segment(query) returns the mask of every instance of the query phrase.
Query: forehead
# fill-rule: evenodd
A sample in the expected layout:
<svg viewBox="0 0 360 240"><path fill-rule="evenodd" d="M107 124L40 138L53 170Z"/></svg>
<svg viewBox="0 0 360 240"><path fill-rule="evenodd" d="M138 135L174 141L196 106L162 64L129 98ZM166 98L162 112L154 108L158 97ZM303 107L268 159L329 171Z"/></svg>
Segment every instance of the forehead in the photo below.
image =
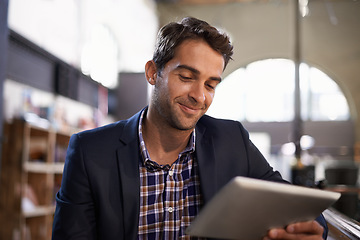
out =
<svg viewBox="0 0 360 240"><path fill-rule="evenodd" d="M190 66L200 71L204 71L216 74L217 75L221 75L224 69L225 62L223 57L220 53L215 50L211 48L209 44L203 40L188 39L184 41L176 48L175 53L173 59L169 61L169 64L173 64L184 65Z"/></svg>

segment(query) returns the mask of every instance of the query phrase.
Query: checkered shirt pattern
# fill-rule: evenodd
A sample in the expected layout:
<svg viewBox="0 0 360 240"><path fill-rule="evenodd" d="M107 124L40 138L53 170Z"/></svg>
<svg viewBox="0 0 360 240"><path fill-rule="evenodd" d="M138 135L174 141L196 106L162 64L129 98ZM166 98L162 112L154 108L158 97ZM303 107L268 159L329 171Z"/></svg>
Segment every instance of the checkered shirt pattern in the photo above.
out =
<svg viewBox="0 0 360 240"><path fill-rule="evenodd" d="M142 136L142 119L146 110L142 112L139 124L139 132L140 148L142 156L142 160L139 165L140 171L140 212L138 234L138 240L147 239L198 239L185 234L185 230L198 213L202 202L200 191L200 184L197 163L194 158L195 142L195 130L192 134L188 145L184 151L180 153L178 159L171 165L160 165L151 160Z"/></svg>

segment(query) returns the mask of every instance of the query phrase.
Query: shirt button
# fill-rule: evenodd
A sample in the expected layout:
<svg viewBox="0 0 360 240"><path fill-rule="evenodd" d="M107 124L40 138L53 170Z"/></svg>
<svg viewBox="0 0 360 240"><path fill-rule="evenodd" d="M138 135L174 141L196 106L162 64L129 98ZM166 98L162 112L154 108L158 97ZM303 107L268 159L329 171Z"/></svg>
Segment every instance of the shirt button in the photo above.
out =
<svg viewBox="0 0 360 240"><path fill-rule="evenodd" d="M174 209L171 207L169 207L168 210L169 213L172 213Z"/></svg>
<svg viewBox="0 0 360 240"><path fill-rule="evenodd" d="M169 172L169 176L171 176L172 177L174 172L172 171L174 170L170 170Z"/></svg>

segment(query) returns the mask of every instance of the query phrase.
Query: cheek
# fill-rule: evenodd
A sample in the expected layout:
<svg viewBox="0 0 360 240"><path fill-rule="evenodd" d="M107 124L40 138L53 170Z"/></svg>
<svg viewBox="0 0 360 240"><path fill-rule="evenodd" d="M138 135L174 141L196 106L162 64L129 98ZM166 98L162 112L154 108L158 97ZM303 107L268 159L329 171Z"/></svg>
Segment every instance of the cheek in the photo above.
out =
<svg viewBox="0 0 360 240"><path fill-rule="evenodd" d="M161 78L157 80L155 87L157 90L159 95L166 96L164 95L169 95L169 93L171 90L171 86L169 86L169 84L167 80L168 79Z"/></svg>
<svg viewBox="0 0 360 240"><path fill-rule="evenodd" d="M208 108L211 104L215 95L215 92L208 92L206 96L206 102L208 106Z"/></svg>
<svg viewBox="0 0 360 240"><path fill-rule="evenodd" d="M174 97L178 97L186 95L191 91L192 87L190 84L186 84L178 81L171 81L173 82L169 82L168 87L169 94Z"/></svg>

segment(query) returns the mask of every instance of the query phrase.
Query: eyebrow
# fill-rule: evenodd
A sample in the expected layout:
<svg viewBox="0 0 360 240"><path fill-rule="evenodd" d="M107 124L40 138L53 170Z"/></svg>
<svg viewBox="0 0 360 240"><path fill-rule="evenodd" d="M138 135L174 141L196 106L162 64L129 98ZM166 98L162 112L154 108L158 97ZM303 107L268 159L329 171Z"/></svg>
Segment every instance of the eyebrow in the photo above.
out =
<svg viewBox="0 0 360 240"><path fill-rule="evenodd" d="M175 68L177 69L186 69L197 75L200 74L200 71L190 66L186 65L180 65ZM210 77L211 80L217 81L221 82L222 80L222 78L220 77Z"/></svg>

